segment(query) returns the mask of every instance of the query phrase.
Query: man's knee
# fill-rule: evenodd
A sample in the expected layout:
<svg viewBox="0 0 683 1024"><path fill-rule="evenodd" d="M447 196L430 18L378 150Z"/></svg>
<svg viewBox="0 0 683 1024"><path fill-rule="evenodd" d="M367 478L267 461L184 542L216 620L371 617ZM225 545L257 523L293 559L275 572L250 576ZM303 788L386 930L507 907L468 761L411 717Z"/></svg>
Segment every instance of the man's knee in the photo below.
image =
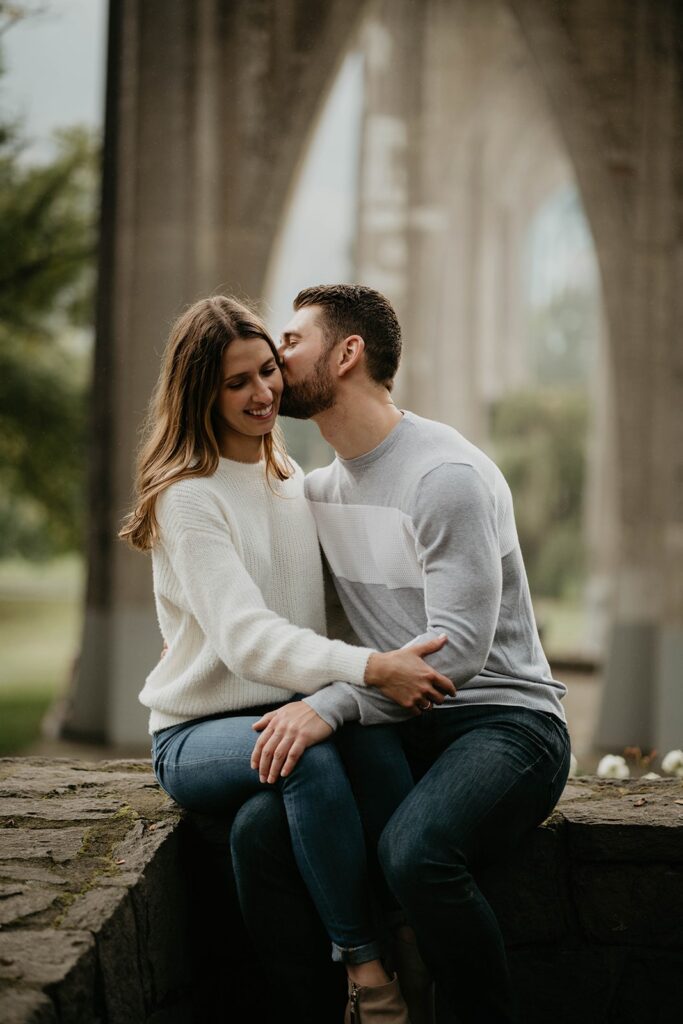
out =
<svg viewBox="0 0 683 1024"><path fill-rule="evenodd" d="M416 876L421 875L421 867L424 861L422 845L399 813L393 816L382 833L378 846L378 857L389 886L400 900L415 886L420 884Z"/></svg>
<svg viewBox="0 0 683 1024"><path fill-rule="evenodd" d="M399 809L383 831L378 847L378 856L388 884L400 902L406 905L417 899L423 899L429 890L438 890L444 882L451 885L466 881L468 873L465 855L434 827L425 835L424 824L411 823Z"/></svg>

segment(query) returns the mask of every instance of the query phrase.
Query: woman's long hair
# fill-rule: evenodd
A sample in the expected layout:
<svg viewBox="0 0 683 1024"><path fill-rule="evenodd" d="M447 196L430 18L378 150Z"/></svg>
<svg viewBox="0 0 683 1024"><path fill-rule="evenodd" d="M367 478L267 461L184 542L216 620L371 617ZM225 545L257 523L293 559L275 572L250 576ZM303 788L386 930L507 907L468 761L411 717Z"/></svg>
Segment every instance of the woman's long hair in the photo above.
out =
<svg viewBox="0 0 683 1024"><path fill-rule="evenodd" d="M216 404L222 373L222 359L227 346L235 339L260 338L267 342L279 364L277 350L263 323L255 313L234 299L218 295L196 302L173 324L164 355L160 376L151 400L138 459L135 486L136 498L133 510L125 519L119 535L137 550L150 550L159 534L155 510L157 497L171 484L182 479L212 475L218 466L220 454L216 428ZM263 437L266 476L282 480L289 478L293 472L278 426Z"/></svg>

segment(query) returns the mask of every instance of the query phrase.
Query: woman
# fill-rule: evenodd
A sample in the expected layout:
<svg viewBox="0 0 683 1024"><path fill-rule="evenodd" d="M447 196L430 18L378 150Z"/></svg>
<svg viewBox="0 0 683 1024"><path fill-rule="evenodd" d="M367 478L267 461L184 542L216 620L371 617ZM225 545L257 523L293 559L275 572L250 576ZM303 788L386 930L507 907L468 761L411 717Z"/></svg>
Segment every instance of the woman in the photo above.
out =
<svg viewBox="0 0 683 1024"><path fill-rule="evenodd" d="M314 523L303 494L303 473L287 456L274 426L283 385L276 349L263 324L250 310L232 299L217 296L196 302L173 326L150 411L147 437L139 457L136 505L119 534L140 550L152 552L155 600L167 653L148 678L139 698L150 710L154 770L161 785L182 807L210 812L235 810L263 785L250 763L257 735L251 726L265 713L301 693L311 693L336 679L390 689L435 678L421 657L441 647L442 640L384 654L326 639L321 565ZM297 864L333 944L333 958L344 962L353 994L366 993L362 1021L373 1021L374 1007L384 1021L407 1022L407 1013L395 978L389 978L384 969L370 911L363 834L354 799L335 745L326 741L310 748L291 773L284 767L276 783L286 808ZM433 690L434 701L444 699L437 688Z"/></svg>

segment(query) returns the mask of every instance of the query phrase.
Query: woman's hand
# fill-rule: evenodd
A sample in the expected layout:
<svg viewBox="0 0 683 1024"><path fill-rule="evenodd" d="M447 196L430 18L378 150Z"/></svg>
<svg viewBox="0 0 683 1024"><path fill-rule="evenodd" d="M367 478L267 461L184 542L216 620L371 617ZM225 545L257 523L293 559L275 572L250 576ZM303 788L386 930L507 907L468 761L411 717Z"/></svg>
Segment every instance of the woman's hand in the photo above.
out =
<svg viewBox="0 0 683 1024"><path fill-rule="evenodd" d="M386 653L373 653L368 660L365 676L365 685L375 687L396 703L405 708L413 709L416 714L429 709L434 703L441 704L449 696L455 696L456 689L452 681L428 665L423 659L441 649L447 641L447 637L442 635L434 639Z"/></svg>
<svg viewBox="0 0 683 1024"><path fill-rule="evenodd" d="M302 701L294 701L266 714L251 727L261 732L253 751L251 759L251 768L258 770L261 782L275 783L279 775L284 777L289 775L304 752L309 747L328 738L334 730L308 705Z"/></svg>

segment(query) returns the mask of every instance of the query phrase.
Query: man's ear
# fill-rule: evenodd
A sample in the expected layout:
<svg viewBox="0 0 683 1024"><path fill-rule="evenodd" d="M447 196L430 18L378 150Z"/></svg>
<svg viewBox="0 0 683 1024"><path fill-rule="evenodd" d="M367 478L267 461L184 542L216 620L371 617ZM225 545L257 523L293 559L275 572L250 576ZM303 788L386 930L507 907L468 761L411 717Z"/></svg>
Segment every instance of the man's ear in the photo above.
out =
<svg viewBox="0 0 683 1024"><path fill-rule="evenodd" d="M338 347L337 360L337 370L339 376L343 376L356 366L363 356L365 345L363 338L358 335L351 335L344 339Z"/></svg>

